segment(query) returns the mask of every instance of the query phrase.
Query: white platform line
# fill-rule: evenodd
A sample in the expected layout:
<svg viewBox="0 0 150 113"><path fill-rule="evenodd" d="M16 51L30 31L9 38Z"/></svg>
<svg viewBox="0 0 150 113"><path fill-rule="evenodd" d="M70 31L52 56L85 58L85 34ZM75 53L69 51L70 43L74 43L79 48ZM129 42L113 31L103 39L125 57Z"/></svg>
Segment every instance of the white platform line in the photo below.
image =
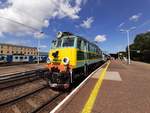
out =
<svg viewBox="0 0 150 113"><path fill-rule="evenodd" d="M76 94L79 90L87 81L88 79L89 81L89 78L101 68L108 62L105 63L97 69L90 74L83 82L81 82L79 86L75 88L72 92L59 103L52 111L49 112L52 113L60 113L58 112L62 109L60 109L63 104L65 104L65 102L67 102L72 96Z"/></svg>

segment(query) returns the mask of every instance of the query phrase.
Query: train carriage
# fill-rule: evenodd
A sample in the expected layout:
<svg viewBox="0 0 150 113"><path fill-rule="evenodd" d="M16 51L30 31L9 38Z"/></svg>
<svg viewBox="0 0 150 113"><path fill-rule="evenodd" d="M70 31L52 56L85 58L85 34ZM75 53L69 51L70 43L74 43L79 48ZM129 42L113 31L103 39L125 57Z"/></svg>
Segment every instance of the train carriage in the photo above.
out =
<svg viewBox="0 0 150 113"><path fill-rule="evenodd" d="M38 61L38 56L32 55L18 55L20 54L16 55L18 54L10 55L6 55L0 54L0 64L14 64L18 63L16 64L27 63L34 63ZM46 62L47 58L47 57L46 53L45 55L39 55L39 62Z"/></svg>
<svg viewBox="0 0 150 113"><path fill-rule="evenodd" d="M62 86L65 88L69 87L72 82L79 76L86 76L89 69L92 68L96 68L103 59L102 56L102 52L98 46L94 44L79 36L73 35L72 33L66 32L59 32L57 35L57 39L53 41L52 40L52 45L51 49L49 53L49 56L47 60L48 67L50 71L49 79L49 83L51 87L57 87Z"/></svg>

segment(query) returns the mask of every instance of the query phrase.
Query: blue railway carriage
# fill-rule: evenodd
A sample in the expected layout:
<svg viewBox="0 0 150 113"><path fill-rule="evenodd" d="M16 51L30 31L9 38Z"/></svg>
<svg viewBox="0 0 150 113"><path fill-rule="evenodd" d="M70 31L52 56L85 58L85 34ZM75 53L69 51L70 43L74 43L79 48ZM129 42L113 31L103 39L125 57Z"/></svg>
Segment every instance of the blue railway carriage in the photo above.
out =
<svg viewBox="0 0 150 113"><path fill-rule="evenodd" d="M0 63L2 63L7 62L7 55L0 54Z"/></svg>
<svg viewBox="0 0 150 113"><path fill-rule="evenodd" d="M46 62L48 56L46 55L40 55L39 57L39 61L42 62ZM38 60L38 56L33 56L32 62L37 62Z"/></svg>
<svg viewBox="0 0 150 113"><path fill-rule="evenodd" d="M8 62L21 62L19 63L23 62L21 63L27 62L32 63L32 58L34 57L30 56L24 55L26 56L22 55L13 55L11 61Z"/></svg>
<svg viewBox="0 0 150 113"><path fill-rule="evenodd" d="M9 64L14 63L33 63L37 62L37 58L38 58L37 56L27 55L6 55L0 54L0 63L3 64L11 63ZM47 55L40 55L39 58L39 61L42 62L46 62L47 58Z"/></svg>

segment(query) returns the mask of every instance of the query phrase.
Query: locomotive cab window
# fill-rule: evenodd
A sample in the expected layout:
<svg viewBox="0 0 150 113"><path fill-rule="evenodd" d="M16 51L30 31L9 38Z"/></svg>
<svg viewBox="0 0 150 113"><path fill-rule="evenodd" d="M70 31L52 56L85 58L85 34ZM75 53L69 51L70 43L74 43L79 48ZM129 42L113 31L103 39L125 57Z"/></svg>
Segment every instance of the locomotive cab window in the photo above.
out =
<svg viewBox="0 0 150 113"><path fill-rule="evenodd" d="M56 47L61 47L62 41L62 39L57 39L57 43Z"/></svg>
<svg viewBox="0 0 150 113"><path fill-rule="evenodd" d="M73 47L74 45L74 38L64 38L63 41L63 47Z"/></svg>
<svg viewBox="0 0 150 113"><path fill-rule="evenodd" d="M56 40L53 40L52 43L51 47L53 50L56 46Z"/></svg>

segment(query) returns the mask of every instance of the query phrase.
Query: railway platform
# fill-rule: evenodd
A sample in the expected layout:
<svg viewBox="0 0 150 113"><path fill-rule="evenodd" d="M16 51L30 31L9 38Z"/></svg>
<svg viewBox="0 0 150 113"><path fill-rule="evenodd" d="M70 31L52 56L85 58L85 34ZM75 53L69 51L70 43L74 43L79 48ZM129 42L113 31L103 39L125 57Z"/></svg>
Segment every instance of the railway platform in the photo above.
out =
<svg viewBox="0 0 150 113"><path fill-rule="evenodd" d="M85 83L75 91L67 98L54 109L50 112L52 113L56 112L61 113L149 113L150 111L150 64L135 62L131 62L133 63L129 65L119 60L112 60L111 62L104 65L101 68L97 69Z"/></svg>
<svg viewBox="0 0 150 113"><path fill-rule="evenodd" d="M24 72L29 71L40 69L46 68L46 64L45 63L42 63L38 64L23 64L10 66L6 66L0 67L0 78L2 76L15 74L16 73L20 73Z"/></svg>

